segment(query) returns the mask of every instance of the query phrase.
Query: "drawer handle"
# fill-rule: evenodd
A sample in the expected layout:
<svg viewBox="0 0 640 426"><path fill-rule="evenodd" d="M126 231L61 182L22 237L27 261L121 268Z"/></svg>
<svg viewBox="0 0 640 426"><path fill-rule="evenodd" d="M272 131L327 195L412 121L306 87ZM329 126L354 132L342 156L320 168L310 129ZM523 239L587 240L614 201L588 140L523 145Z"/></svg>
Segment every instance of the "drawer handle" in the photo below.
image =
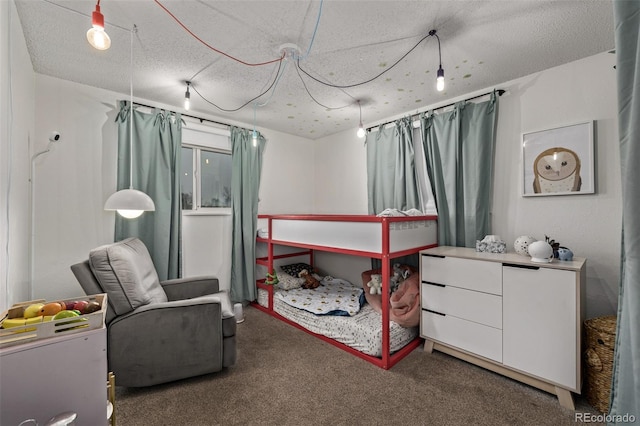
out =
<svg viewBox="0 0 640 426"><path fill-rule="evenodd" d="M431 310L427 309L424 309L425 311L435 314L442 316L446 316L446 314Z"/></svg>
<svg viewBox="0 0 640 426"><path fill-rule="evenodd" d="M510 267L525 269L538 270L541 268L539 266L529 265L511 264L509 263L503 263L503 266Z"/></svg>
<svg viewBox="0 0 640 426"><path fill-rule="evenodd" d="M439 287L446 287L446 285L432 282L424 281L421 282L424 284L431 285Z"/></svg>
<svg viewBox="0 0 640 426"><path fill-rule="evenodd" d="M447 257L443 255L429 254L423 254L423 256L425 256L437 258L444 258Z"/></svg>

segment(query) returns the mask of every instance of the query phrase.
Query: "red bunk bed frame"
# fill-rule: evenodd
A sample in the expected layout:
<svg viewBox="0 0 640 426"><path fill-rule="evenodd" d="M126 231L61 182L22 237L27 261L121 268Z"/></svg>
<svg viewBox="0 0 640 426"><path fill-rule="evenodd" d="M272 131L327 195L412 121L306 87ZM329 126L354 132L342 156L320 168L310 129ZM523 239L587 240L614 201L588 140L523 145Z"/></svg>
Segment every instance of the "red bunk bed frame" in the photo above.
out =
<svg viewBox="0 0 640 426"><path fill-rule="evenodd" d="M274 286L265 283L265 278L256 280L256 287L268 291L268 307L264 307L255 301L251 302L253 306L266 313L375 365L384 369L389 369L421 344L421 337L417 337L395 353L390 354L389 319L389 294L391 270L390 261L395 258L416 253L422 250L437 246L437 243L428 243L407 249L391 251L390 244L390 225L397 222L436 221L438 217L434 215L416 216L394 216L380 217L372 215L259 215L258 219L268 219L268 238L257 237L256 242L267 243L267 257L256 258L256 264L265 266L269 272L274 271L273 260L308 255L312 266L314 259L314 251L332 252L373 258L382 260L382 357L377 357L366 354L331 338L313 332L291 320L284 317L273 310L273 296ZM272 225L274 220L301 220L345 222L376 222L381 223L382 237L382 248L379 252L358 250L273 239ZM274 246L282 246L297 247L306 250L285 254L274 254Z"/></svg>

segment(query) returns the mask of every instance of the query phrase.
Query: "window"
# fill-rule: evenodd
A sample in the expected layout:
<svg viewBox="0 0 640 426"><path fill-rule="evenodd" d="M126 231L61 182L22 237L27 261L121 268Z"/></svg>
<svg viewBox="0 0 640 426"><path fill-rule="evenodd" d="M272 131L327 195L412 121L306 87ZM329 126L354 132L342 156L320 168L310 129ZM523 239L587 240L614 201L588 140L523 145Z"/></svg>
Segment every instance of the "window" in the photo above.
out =
<svg viewBox="0 0 640 426"><path fill-rule="evenodd" d="M183 211L213 212L213 209L231 208L231 176L232 162L228 135L220 134L219 129L198 128L194 129L190 123L189 129L183 127L183 134L181 156L181 198ZM211 131L218 129L218 133Z"/></svg>

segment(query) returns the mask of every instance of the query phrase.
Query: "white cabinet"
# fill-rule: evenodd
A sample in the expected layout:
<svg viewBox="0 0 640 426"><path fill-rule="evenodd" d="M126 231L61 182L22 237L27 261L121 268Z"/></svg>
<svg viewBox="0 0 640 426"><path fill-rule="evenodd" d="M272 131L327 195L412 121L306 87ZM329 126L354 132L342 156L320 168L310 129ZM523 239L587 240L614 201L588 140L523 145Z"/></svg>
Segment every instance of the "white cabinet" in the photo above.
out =
<svg viewBox="0 0 640 426"><path fill-rule="evenodd" d="M0 425L17 425L26 419L35 419L41 426L54 416L64 412L75 412L77 416L74 425L98 426L107 424L107 388L106 327L69 335L43 339L0 349Z"/></svg>
<svg viewBox="0 0 640 426"><path fill-rule="evenodd" d="M563 406L574 409L571 392L580 393L581 384L580 363L583 305L581 301L585 282L585 259L577 258L570 262L533 263L526 257L511 253L505 254L478 253L473 248L437 247L421 252L421 336L426 340L425 349L429 351L436 349L557 395Z"/></svg>
<svg viewBox="0 0 640 426"><path fill-rule="evenodd" d="M576 276L575 271L540 268L531 269L514 266L505 265L503 271L504 286L503 293L503 363L508 366L551 381L579 393L580 381L579 363L576 358L580 351L578 315Z"/></svg>

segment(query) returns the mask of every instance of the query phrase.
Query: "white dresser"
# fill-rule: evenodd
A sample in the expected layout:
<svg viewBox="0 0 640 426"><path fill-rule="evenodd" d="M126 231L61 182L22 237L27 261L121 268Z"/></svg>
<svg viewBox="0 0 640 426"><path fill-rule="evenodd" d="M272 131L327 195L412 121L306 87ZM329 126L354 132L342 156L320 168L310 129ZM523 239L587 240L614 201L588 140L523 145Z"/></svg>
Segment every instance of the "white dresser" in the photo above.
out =
<svg viewBox="0 0 640 426"><path fill-rule="evenodd" d="M421 251L421 315L420 332L425 341L425 350L429 352L435 349L557 395L561 405L574 410L573 393L581 393L581 325L583 321L585 274L585 258L575 258L570 262L555 260L551 263L533 263L526 257L514 253L498 254L477 252L473 249L443 246Z"/></svg>

